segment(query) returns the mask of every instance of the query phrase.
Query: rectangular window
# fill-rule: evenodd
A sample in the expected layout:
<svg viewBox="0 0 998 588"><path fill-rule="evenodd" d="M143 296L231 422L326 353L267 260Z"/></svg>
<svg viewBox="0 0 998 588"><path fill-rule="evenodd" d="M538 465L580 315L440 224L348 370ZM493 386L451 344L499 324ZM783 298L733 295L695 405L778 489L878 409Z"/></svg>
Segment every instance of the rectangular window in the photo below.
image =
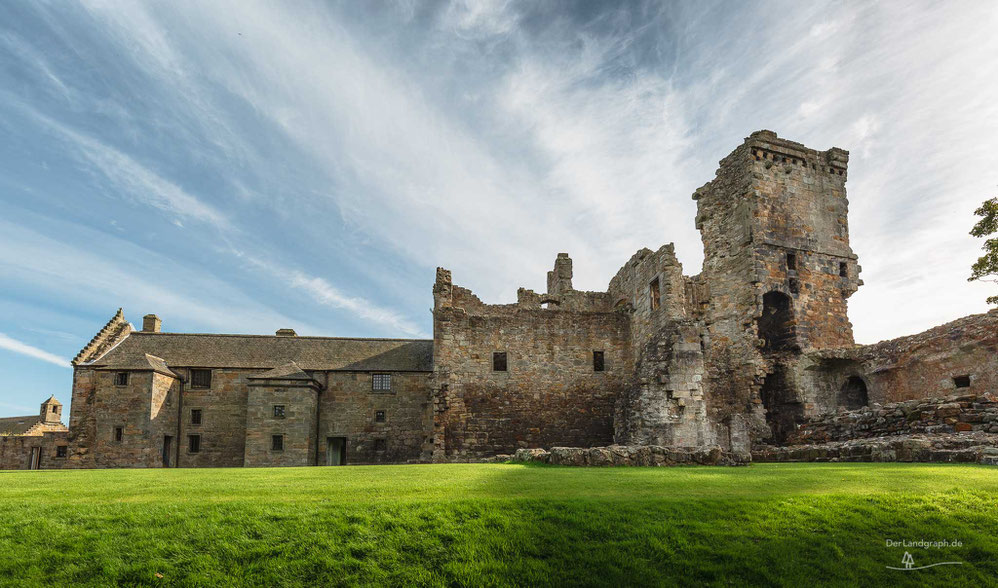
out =
<svg viewBox="0 0 998 588"><path fill-rule="evenodd" d="M374 451L386 451L386 439L375 439L374 444Z"/></svg>
<svg viewBox="0 0 998 588"><path fill-rule="evenodd" d="M786 253L786 270L797 270L797 259L795 253Z"/></svg>
<svg viewBox="0 0 998 588"><path fill-rule="evenodd" d="M188 453L199 453L201 448L201 435L197 434L188 435Z"/></svg>
<svg viewBox="0 0 998 588"><path fill-rule="evenodd" d="M391 374L372 374L372 390L377 391L391 391Z"/></svg>
<svg viewBox="0 0 998 588"><path fill-rule="evenodd" d="M283 441L284 437L283 435L272 435L272 451L283 451L284 447Z"/></svg>
<svg viewBox="0 0 998 588"><path fill-rule="evenodd" d="M119 372L115 374L115 386L124 386L128 385L128 381L129 373L127 372Z"/></svg>
<svg viewBox="0 0 998 588"><path fill-rule="evenodd" d="M274 418L278 418L281 419L285 418L285 405L273 405L273 414Z"/></svg>
<svg viewBox="0 0 998 588"><path fill-rule="evenodd" d="M600 372L604 371L605 367L604 360L604 351L593 351L593 368L595 372Z"/></svg>
<svg viewBox="0 0 998 588"><path fill-rule="evenodd" d="M507 360L507 352L493 352L493 371L502 372L506 372L508 367Z"/></svg>
<svg viewBox="0 0 998 588"><path fill-rule="evenodd" d="M840 262L839 265L839 276L842 277L847 277L848 275L848 264L845 262Z"/></svg>
<svg viewBox="0 0 998 588"><path fill-rule="evenodd" d="M660 283L658 278L655 278L650 284L650 307L653 311L659 308L660 304Z"/></svg>
<svg viewBox="0 0 998 588"><path fill-rule="evenodd" d="M211 376L212 374L210 369L191 369L191 388L211 388Z"/></svg>
<svg viewBox="0 0 998 588"><path fill-rule="evenodd" d="M51 408L51 412L54 413L58 412L57 411L57 406L53 405Z"/></svg>
<svg viewBox="0 0 998 588"><path fill-rule="evenodd" d="M66 458L68 454L68 446L56 446L56 458Z"/></svg>
<svg viewBox="0 0 998 588"><path fill-rule="evenodd" d="M191 425L202 425L202 409L191 409Z"/></svg>
<svg viewBox="0 0 998 588"><path fill-rule="evenodd" d="M114 441L117 442L121 442L123 438L123 427L115 427L114 432Z"/></svg>
<svg viewBox="0 0 998 588"><path fill-rule="evenodd" d="M382 423L386 422L386 412L383 410L378 410L376 411L375 412L375 422Z"/></svg>
<svg viewBox="0 0 998 588"><path fill-rule="evenodd" d="M956 388L965 388L970 387L971 383L971 379L969 375L962 375L953 377L953 381Z"/></svg>

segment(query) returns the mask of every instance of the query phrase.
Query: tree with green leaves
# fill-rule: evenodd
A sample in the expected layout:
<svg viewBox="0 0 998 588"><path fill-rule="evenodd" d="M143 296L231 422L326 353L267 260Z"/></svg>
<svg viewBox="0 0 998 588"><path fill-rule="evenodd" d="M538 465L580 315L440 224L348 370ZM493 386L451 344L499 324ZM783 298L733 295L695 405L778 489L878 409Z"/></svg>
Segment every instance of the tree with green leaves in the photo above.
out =
<svg viewBox="0 0 998 588"><path fill-rule="evenodd" d="M985 240L983 247L985 253L972 265L972 276L967 280L972 281L979 279L998 283L998 237L992 237ZM970 234L976 237L982 238L998 233L998 196L986 201L975 211L975 215L982 217L971 230ZM998 296L992 296L987 299L988 304L998 304Z"/></svg>

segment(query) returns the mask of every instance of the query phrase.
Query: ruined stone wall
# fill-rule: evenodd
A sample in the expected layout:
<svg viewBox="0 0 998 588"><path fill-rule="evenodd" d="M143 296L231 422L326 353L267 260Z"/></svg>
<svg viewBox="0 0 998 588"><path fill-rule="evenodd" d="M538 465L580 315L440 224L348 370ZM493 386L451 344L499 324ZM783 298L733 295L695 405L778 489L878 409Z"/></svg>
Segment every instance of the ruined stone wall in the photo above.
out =
<svg viewBox="0 0 998 588"><path fill-rule="evenodd" d="M627 314L615 312L593 312L547 309L531 310L508 304L486 309L457 307L466 297L450 295L463 290L451 284L449 271L440 270L435 288L434 336L434 461L455 461L476 459L512 452L521 447L580 446L609 445L613 440L614 407L633 372ZM493 352L506 352L508 371L493 371ZM594 371L593 351L603 351L605 371Z"/></svg>
<svg viewBox="0 0 998 588"><path fill-rule="evenodd" d="M391 391L373 391L372 386L372 372L328 372L325 377L325 389L320 396L319 464L327 464L327 438L341 437L346 439L346 464L412 463L430 460L432 429L431 398L431 373L384 372L391 374ZM385 422L376 422L377 411L384 411Z"/></svg>
<svg viewBox="0 0 998 588"><path fill-rule="evenodd" d="M299 466L315 465L316 451L315 447L317 390L310 385L298 385L281 382L265 382L250 385L247 396L245 452L243 465L248 467ZM276 451L273 446L274 435L282 437L282 448ZM284 406L284 417L277 417L274 413L274 405Z"/></svg>

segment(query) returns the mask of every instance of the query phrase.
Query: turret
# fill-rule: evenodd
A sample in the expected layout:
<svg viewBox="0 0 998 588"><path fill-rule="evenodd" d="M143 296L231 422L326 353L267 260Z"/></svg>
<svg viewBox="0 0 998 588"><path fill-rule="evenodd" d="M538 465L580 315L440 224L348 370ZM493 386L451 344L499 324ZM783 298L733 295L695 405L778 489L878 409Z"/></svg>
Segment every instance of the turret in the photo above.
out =
<svg viewBox="0 0 998 588"><path fill-rule="evenodd" d="M61 423L62 407L62 403L57 400L53 395L41 404L40 413L40 418L43 423L50 424Z"/></svg>

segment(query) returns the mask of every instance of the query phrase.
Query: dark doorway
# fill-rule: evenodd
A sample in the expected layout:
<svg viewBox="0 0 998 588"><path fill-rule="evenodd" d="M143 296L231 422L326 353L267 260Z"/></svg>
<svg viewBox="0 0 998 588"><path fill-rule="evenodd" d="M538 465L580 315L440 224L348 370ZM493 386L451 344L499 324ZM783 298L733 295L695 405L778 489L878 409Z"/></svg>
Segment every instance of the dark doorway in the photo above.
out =
<svg viewBox="0 0 998 588"><path fill-rule="evenodd" d="M775 291L769 291L763 297L763 311L757 323L759 337L764 340L763 351L784 351L797 349L795 333L795 326L792 307L792 300L788 295Z"/></svg>
<svg viewBox="0 0 998 588"><path fill-rule="evenodd" d="M346 465L346 437L327 437L326 464L330 466Z"/></svg>
<svg viewBox="0 0 998 588"><path fill-rule="evenodd" d="M767 375L760 391L760 396L766 412L766 420L772 432L772 441L776 443L783 443L796 429L803 416L803 406L796 398L792 390L788 384L784 366L776 365L772 373Z"/></svg>
<svg viewBox="0 0 998 588"><path fill-rule="evenodd" d="M843 385L840 391L838 405L849 410L853 410L864 407L868 405L868 396L867 387L863 379L858 376L850 376Z"/></svg>
<svg viewBox="0 0 998 588"><path fill-rule="evenodd" d="M31 450L29 466L29 469L34 470L40 469L41 449L40 447L32 447Z"/></svg>
<svg viewBox="0 0 998 588"><path fill-rule="evenodd" d="M163 467L171 467L170 460L172 441L172 436L164 436L163 442L162 455L162 463Z"/></svg>

